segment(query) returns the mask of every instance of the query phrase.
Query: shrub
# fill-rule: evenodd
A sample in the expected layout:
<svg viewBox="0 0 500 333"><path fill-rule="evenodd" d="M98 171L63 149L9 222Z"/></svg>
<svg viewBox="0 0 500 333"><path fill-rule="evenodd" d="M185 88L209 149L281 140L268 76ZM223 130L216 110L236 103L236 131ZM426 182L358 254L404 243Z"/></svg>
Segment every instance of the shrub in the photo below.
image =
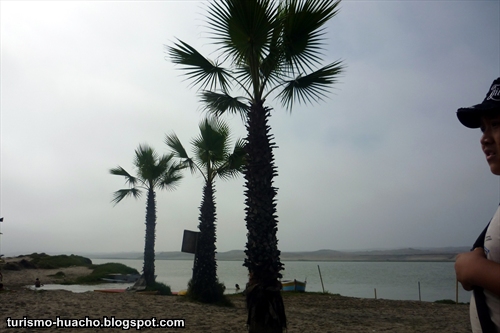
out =
<svg viewBox="0 0 500 333"><path fill-rule="evenodd" d="M446 304L464 304L462 303L457 303L454 301L450 299L443 299L441 300L437 300L433 303Z"/></svg>
<svg viewBox="0 0 500 333"><path fill-rule="evenodd" d="M22 269L15 263L9 263L11 262L7 263L3 266L3 269L7 270L11 270L18 271Z"/></svg>
<svg viewBox="0 0 500 333"><path fill-rule="evenodd" d="M153 286L150 286L145 289L147 291L157 291L159 295L172 295L171 289L170 286L166 285L163 283L159 282L155 282Z"/></svg>
<svg viewBox="0 0 500 333"><path fill-rule="evenodd" d="M222 306L234 306L231 302L224 294L225 289L226 289L224 284L216 280L215 288L212 288L204 286L201 290L193 290L192 279L188 283L188 288L186 296L188 299L204 303L210 303Z"/></svg>
<svg viewBox="0 0 500 333"><path fill-rule="evenodd" d="M24 268L30 269L34 269L38 268L30 261L25 260L27 259L22 259L19 263L20 266Z"/></svg>
<svg viewBox="0 0 500 333"><path fill-rule="evenodd" d="M66 276L64 272L60 271L52 275L48 275L56 278L64 278Z"/></svg>
<svg viewBox="0 0 500 333"><path fill-rule="evenodd" d="M120 263L106 263L99 265L95 265L89 266L94 269L91 274L81 277L77 278L76 283L85 284L97 283L102 282L102 278L104 278L110 274L140 274L136 269L132 268Z"/></svg>
<svg viewBox="0 0 500 333"><path fill-rule="evenodd" d="M92 265L92 261L88 258L76 255L63 255L51 256L44 253L40 254L34 253L30 255L31 258L30 263L38 268L47 269L63 268L73 266L87 266Z"/></svg>

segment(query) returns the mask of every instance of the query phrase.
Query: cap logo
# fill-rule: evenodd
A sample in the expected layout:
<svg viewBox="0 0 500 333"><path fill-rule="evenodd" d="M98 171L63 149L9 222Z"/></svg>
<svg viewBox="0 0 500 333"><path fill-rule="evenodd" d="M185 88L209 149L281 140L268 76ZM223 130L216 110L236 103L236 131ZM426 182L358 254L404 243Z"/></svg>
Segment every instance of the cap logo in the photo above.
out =
<svg viewBox="0 0 500 333"><path fill-rule="evenodd" d="M500 101L500 84L496 84L491 86L490 92L486 99L487 100Z"/></svg>

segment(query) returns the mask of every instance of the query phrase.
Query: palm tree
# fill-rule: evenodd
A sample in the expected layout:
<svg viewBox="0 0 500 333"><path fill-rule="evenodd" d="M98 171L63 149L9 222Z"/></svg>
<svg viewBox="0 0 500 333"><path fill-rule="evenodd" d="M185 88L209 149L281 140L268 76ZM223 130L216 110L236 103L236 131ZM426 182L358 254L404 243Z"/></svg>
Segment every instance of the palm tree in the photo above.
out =
<svg viewBox="0 0 500 333"><path fill-rule="evenodd" d="M246 221L248 236L245 252L247 256L244 265L248 268L250 277L246 292L247 298L249 332L281 332L287 326L279 280L283 266L277 244L276 189L273 185L273 179L277 174L272 150L275 146L268 122L271 108L264 103L273 96L287 109L291 111L294 101L310 103L323 99L343 69L342 61L337 61L319 68L324 42L325 23L336 15L340 0L227 0L210 2L208 20L210 30L213 34L213 43L219 46L220 57L214 61L209 60L188 44L180 40L167 50L173 62L182 65L188 78L201 89L201 99L208 111L215 115L230 113L241 114L247 127L246 163L244 174L246 182Z"/></svg>
<svg viewBox="0 0 500 333"><path fill-rule="evenodd" d="M110 174L124 176L129 187L126 189L121 189L115 192L112 201L115 205L128 196L132 196L137 199L141 196L143 190L147 190L146 221L146 229L143 273L147 288L155 284L155 268L154 264L155 256L156 201L155 195L155 189L174 189L178 184L182 177L180 173L180 165L172 162L174 158L173 154L159 156L154 149L146 145L140 145L135 151L134 165L137 172L137 176L133 176L120 166L110 170Z"/></svg>
<svg viewBox="0 0 500 333"><path fill-rule="evenodd" d="M216 119L205 119L199 124L200 135L191 141L193 148L194 157L190 158L175 133L166 136L166 144L173 149L175 155L182 159L183 164L189 167L193 173L197 171L204 177L204 184L202 202L200 207L199 226L200 231L196 248L192 279L189 284L188 295L193 299L208 303L217 302L223 297L223 288L218 282L216 270L217 266L215 258L216 250L216 215L214 182L216 177L227 179L238 175L242 169L244 157L244 140L237 140L233 150L230 150L229 127L223 122Z"/></svg>

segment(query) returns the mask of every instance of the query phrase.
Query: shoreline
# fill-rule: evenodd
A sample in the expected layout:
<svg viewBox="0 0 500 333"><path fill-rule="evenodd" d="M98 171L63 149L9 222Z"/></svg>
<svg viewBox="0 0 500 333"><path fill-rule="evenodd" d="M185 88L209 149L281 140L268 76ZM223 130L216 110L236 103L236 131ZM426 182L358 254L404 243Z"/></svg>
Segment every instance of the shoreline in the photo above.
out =
<svg viewBox="0 0 500 333"><path fill-rule="evenodd" d="M74 292L62 290L33 290L25 287L33 284L37 276L43 284L60 283L64 280L49 276L61 271L65 273L65 279L73 279L78 276L89 274L91 270L86 267L70 267L55 269L24 269L17 271L2 270L4 275L3 284L11 290L0 292L0 331L7 330L7 318L16 319L43 319L47 322L56 318L77 320L88 318L102 321L104 317L125 320L182 319L186 322L182 332L211 333L247 333L246 327L247 313L244 296L240 294L231 294L227 295L235 307L222 307L192 302L181 296L143 295L131 292L117 293L103 293L91 291L81 292ZM413 333L421 332L460 333L470 333L469 313L469 305L464 303L454 304L444 304L435 302L348 297L337 294L327 294L311 292L301 293L286 293L282 293L288 322L288 333L319 332L327 333L370 332ZM67 327L62 330L69 333L112 332L123 332L122 328L85 328ZM62 332L61 328L44 328L43 332ZM31 331L37 328L26 329Z"/></svg>
<svg viewBox="0 0 500 333"><path fill-rule="evenodd" d="M424 250L406 249L394 250L364 251L346 252L331 250L324 250L304 252L282 252L280 256L280 261L307 261L330 262L349 262L353 261L382 262L391 261L398 262L449 262L454 261L457 254L464 252L468 252L468 249L462 248L455 248L451 249L445 248L444 249ZM142 260L143 253L107 253L81 254L93 259L121 259ZM157 252L155 256L155 260L193 260L195 255L174 251ZM233 251L219 252L216 255L216 261L243 261L246 256L242 250L231 250Z"/></svg>
<svg viewBox="0 0 500 333"><path fill-rule="evenodd" d="M39 278L42 284L62 284L66 282L71 281L79 277L87 275L91 273L92 269L82 266L74 266L74 267L51 269L40 269L32 268L34 269L11 270L2 270L3 278L2 282L4 286L11 289L32 285L34 285L35 279ZM63 278L52 276L59 272L63 272L66 276Z"/></svg>

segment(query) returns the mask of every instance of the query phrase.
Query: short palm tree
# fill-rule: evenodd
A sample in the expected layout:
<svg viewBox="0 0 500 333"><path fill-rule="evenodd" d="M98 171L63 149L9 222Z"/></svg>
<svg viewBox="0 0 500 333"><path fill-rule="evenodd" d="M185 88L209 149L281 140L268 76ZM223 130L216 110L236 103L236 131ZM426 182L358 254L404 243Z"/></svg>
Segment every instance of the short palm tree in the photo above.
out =
<svg viewBox="0 0 500 333"><path fill-rule="evenodd" d="M275 145L268 123L271 108L265 105L268 98L274 97L290 111L294 101L312 103L326 97L327 89L335 83L344 66L340 60L319 68L324 42L324 24L336 15L340 0L226 0L210 2L208 17L209 28L213 34L213 43L219 45L220 57L215 61L208 60L186 42L179 41L167 49L173 62L182 65L188 78L201 89L201 99L210 113L217 115L228 113L240 113L246 123L247 133L246 142L247 161L244 171L246 183L246 223L248 231L245 265L249 270L250 279L246 290L249 332L281 332L287 326L279 280L283 266L277 244L276 189L273 185L273 177L277 175L272 149Z"/></svg>
<svg viewBox="0 0 500 333"><path fill-rule="evenodd" d="M174 157L173 154L159 156L154 149L146 145L140 145L135 151L134 165L137 172L137 176L133 176L120 166L109 170L111 174L125 177L126 181L130 188L125 189L121 189L115 192L112 201L115 205L127 196L131 196L137 199L141 196L143 190L147 190L146 223L146 228L144 258L143 272L146 286L153 286L155 282L155 238L156 216L156 205L155 190L160 189L174 189L178 184L182 177L180 173L181 166L173 161Z"/></svg>
<svg viewBox="0 0 500 333"><path fill-rule="evenodd" d="M191 141L194 157L189 156L175 133L166 136L166 144L173 149L175 155L182 160L182 163L190 168L192 172L198 172L204 177L204 184L202 202L200 207L199 226L200 231L197 244L192 279L189 284L188 295L193 299L208 303L220 301L223 295L223 290L218 281L216 272L217 266L215 258L216 250L216 225L215 188L214 182L217 176L224 179L236 176L241 172L244 160L244 140L237 140L233 150L231 151L230 133L229 128L224 122L216 119L205 119L199 124L200 135Z"/></svg>

